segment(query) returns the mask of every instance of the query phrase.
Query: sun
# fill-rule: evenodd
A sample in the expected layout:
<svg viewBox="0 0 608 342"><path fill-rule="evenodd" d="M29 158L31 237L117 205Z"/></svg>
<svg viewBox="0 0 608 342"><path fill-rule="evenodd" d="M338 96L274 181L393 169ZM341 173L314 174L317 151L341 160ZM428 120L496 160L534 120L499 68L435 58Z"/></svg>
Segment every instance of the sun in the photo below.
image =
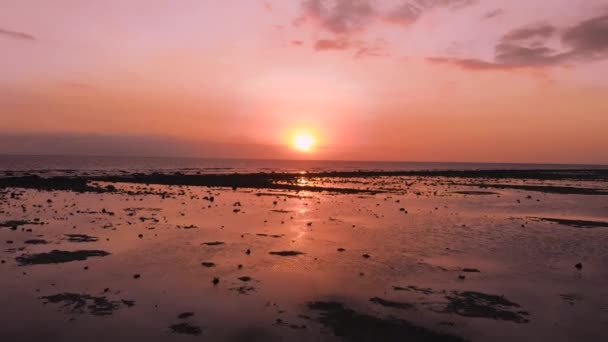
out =
<svg viewBox="0 0 608 342"><path fill-rule="evenodd" d="M299 151L308 152L314 147L315 143L315 139L313 136L308 133L299 133L294 136L293 141L293 147Z"/></svg>

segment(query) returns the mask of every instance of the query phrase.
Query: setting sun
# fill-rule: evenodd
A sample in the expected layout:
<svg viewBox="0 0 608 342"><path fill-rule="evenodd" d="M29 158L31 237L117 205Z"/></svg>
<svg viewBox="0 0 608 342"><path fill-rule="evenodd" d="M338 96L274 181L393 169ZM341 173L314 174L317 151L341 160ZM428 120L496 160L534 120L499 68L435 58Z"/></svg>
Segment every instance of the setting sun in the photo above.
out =
<svg viewBox="0 0 608 342"><path fill-rule="evenodd" d="M311 150L315 143L315 140L313 136L307 133L300 133L296 135L295 135L293 139L293 146L298 150L302 151L307 152Z"/></svg>

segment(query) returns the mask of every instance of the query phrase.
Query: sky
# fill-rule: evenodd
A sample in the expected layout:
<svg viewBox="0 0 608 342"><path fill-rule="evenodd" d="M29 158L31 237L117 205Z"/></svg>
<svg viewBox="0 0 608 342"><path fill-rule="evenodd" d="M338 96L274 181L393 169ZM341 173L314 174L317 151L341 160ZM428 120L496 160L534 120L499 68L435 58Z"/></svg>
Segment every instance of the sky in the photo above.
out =
<svg viewBox="0 0 608 342"><path fill-rule="evenodd" d="M55 154L115 154L282 159L379 160L564 163L608 164L608 0L162 0L0 0L0 153ZM313 135L316 144L309 152L296 151L290 142L299 131Z"/></svg>

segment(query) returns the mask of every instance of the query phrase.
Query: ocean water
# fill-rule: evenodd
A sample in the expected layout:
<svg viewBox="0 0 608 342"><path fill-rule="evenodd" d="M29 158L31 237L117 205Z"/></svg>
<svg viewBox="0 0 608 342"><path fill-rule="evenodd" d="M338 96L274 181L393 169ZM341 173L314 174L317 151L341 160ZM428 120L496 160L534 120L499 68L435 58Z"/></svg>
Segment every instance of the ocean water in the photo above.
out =
<svg viewBox="0 0 608 342"><path fill-rule="evenodd" d="M4 174L21 174L25 173L54 175L79 174L83 173L92 174L111 174L129 172L180 172L188 174L195 173L246 173L269 172L307 172L330 171L396 171L419 170L461 170L492 169L595 169L604 168L608 166L596 165L548 164L483 163L439 162L414 162L338 161L293 160L220 159L152 157L139 157L79 156L19 155L0 155L0 171Z"/></svg>

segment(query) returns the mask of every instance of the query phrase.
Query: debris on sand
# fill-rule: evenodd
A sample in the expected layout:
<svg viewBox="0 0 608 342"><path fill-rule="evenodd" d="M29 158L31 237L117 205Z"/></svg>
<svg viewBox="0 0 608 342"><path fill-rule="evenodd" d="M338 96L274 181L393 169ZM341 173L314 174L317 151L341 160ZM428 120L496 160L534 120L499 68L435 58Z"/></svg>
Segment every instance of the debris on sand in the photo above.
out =
<svg viewBox="0 0 608 342"><path fill-rule="evenodd" d="M387 307L401 309L411 309L415 308L415 305L411 303L403 302L392 301L388 300L378 297L372 297L374 298L370 298L370 302Z"/></svg>
<svg viewBox="0 0 608 342"><path fill-rule="evenodd" d="M272 234L272 235L261 233L259 233L255 235L262 237L280 238L284 235L280 235Z"/></svg>
<svg viewBox="0 0 608 342"><path fill-rule="evenodd" d="M51 295L42 297L40 298L46 300L45 304L50 303L56 304L59 303L63 303L62 308L66 310L69 313L83 313L87 312L93 315L102 316L112 315L114 311L124 307L131 307L135 305L135 301L125 300L110 300L105 297L98 297L85 294L71 293L60 293L62 294Z"/></svg>
<svg viewBox="0 0 608 342"><path fill-rule="evenodd" d="M110 255L110 253L100 250L88 250L68 251L54 250L47 253L29 254L25 254L18 257L16 259L20 266L32 265L65 263L75 261L82 261L92 257L102 257Z"/></svg>
<svg viewBox="0 0 608 342"><path fill-rule="evenodd" d="M187 230L200 228L197 226L192 224L187 226L181 226L179 225L178 224L177 229L182 229Z"/></svg>
<svg viewBox="0 0 608 342"><path fill-rule="evenodd" d="M192 325L188 323L180 323L178 324L174 324L169 327L173 333L178 334L193 335L197 335L195 336L201 335L202 331L200 327Z"/></svg>
<svg viewBox="0 0 608 342"><path fill-rule="evenodd" d="M94 242L98 241L98 238L84 234L66 234L67 240L70 242L81 243L90 242Z"/></svg>
<svg viewBox="0 0 608 342"><path fill-rule="evenodd" d="M255 287L245 285L237 287L233 288L230 289L230 290L238 292L239 294L246 295L250 293L255 291Z"/></svg>
<svg viewBox="0 0 608 342"><path fill-rule="evenodd" d="M316 320L332 331L334 335L348 341L419 341L458 342L465 341L463 338L453 335L436 332L400 319L390 317L383 319L370 315L357 312L346 307L343 303L337 302L313 302L307 304L310 310L322 312Z"/></svg>
<svg viewBox="0 0 608 342"><path fill-rule="evenodd" d="M214 267L216 264L212 262L202 262L201 265L208 268Z"/></svg>
<svg viewBox="0 0 608 342"><path fill-rule="evenodd" d="M242 276L238 278L240 280L244 282L248 282L252 280L252 278L248 276Z"/></svg>
<svg viewBox="0 0 608 342"><path fill-rule="evenodd" d="M448 301L447 306L441 311L445 313L452 313L467 317L474 317L487 318L499 320L511 321L517 323L528 323L529 321L525 316L529 315L527 312L519 310L520 305L510 301L502 296L485 294L480 292L468 291L460 292L454 290L451 294L445 297Z"/></svg>
<svg viewBox="0 0 608 342"><path fill-rule="evenodd" d="M582 263L578 262L580 263L575 264L575 268L578 268L576 269L581 270L583 267Z"/></svg>
<svg viewBox="0 0 608 342"><path fill-rule="evenodd" d="M211 242L203 242L202 245L213 246L217 246L226 244L223 242L217 241L213 241Z"/></svg>
<svg viewBox="0 0 608 342"><path fill-rule="evenodd" d="M304 254L303 252L295 251L273 251L269 252L270 255L287 256L295 256L299 255Z"/></svg>
<svg viewBox="0 0 608 342"><path fill-rule="evenodd" d="M215 285L219 284L220 280L218 277L214 277L212 281L213 284Z"/></svg>

